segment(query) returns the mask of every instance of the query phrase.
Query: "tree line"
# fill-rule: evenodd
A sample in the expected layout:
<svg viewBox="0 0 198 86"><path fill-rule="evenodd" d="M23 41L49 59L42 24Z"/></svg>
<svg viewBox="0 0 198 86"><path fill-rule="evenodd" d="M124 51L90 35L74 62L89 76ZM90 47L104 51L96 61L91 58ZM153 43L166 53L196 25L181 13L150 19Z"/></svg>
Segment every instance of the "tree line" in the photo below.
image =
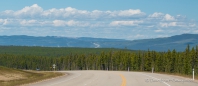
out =
<svg viewBox="0 0 198 86"><path fill-rule="evenodd" d="M178 52L175 50L169 50L165 52L159 52L151 50L134 52L130 51L123 50L117 51L109 51L98 53L93 53L85 54L81 53L79 54L75 53L71 53L67 55L63 55L55 58L51 58L46 56L30 55L24 55L1 53L0 56L0 64L1 66L5 66L11 68L30 70L40 69L41 70L53 70L52 65L56 63L56 69L54 70L108 70L106 69L115 71L122 70L139 71L151 71L153 67L155 72L175 73L188 75L192 74L192 68L196 69L195 70L195 74L198 74L198 46L190 48L189 44L183 52Z"/></svg>

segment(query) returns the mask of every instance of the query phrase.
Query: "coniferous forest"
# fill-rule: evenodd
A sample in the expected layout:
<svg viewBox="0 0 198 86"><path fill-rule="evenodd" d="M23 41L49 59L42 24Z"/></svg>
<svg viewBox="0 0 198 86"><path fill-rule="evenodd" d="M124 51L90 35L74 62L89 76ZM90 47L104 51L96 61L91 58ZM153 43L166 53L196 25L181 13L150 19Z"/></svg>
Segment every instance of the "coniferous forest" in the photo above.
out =
<svg viewBox="0 0 198 86"><path fill-rule="evenodd" d="M41 47L28 47L22 46L24 47L18 46L0 46L0 64L1 66L5 66L11 68L30 70L34 70L38 69L43 70L53 70L52 65L56 63L56 69L54 70L103 70L126 71L129 69L131 71L151 71L153 67L154 68L154 72L175 73L180 74L191 75L192 73L192 68L196 69L195 70L195 73L197 76L198 72L198 46L194 47L190 47L189 44L183 52L178 52L175 50L169 50L162 52L153 51L148 49L147 51L133 51L125 49L120 49L106 48L102 49L92 48L63 48Z"/></svg>

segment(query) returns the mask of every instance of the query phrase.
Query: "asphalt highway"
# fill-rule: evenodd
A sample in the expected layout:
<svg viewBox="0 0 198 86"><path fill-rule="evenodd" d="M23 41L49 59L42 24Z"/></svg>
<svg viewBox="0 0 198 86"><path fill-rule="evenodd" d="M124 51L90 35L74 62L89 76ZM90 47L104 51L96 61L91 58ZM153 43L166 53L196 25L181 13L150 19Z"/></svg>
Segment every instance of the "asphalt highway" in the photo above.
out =
<svg viewBox="0 0 198 86"><path fill-rule="evenodd" d="M118 71L57 71L60 72L67 74L61 77L48 80L40 82L27 85L28 86L198 86L198 82L194 81L191 79L175 76L170 75L158 74L154 73L136 72Z"/></svg>

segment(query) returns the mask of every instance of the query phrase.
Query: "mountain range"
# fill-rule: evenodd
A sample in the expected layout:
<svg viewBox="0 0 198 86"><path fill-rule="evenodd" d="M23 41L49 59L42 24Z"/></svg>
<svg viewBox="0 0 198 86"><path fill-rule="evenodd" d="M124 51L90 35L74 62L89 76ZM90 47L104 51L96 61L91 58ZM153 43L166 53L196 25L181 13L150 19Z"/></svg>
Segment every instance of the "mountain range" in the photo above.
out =
<svg viewBox="0 0 198 86"><path fill-rule="evenodd" d="M148 50L164 51L176 49L178 51L184 51L187 45L189 44L191 47L194 46L198 45L198 34L183 34L181 35L177 35L169 37L160 38L150 39L132 40L114 39L99 38L81 37L71 38L73 37L63 37L53 36L39 37L22 35L4 36L0 36L0 46L33 46L52 47L74 47L93 48L116 48L136 50Z"/></svg>

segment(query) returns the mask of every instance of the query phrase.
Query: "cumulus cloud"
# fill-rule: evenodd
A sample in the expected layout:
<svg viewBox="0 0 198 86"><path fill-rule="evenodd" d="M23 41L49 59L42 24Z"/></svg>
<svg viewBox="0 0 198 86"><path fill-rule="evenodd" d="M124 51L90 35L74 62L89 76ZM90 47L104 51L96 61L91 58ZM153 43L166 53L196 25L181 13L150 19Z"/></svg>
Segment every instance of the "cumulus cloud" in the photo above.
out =
<svg viewBox="0 0 198 86"><path fill-rule="evenodd" d="M164 20L169 21L174 21L176 19L174 17L168 14L167 13L164 17Z"/></svg>
<svg viewBox="0 0 198 86"><path fill-rule="evenodd" d="M23 26L35 26L35 25L37 22L37 20L23 20L19 23Z"/></svg>
<svg viewBox="0 0 198 86"><path fill-rule="evenodd" d="M129 16L127 17L131 16L138 15L143 15L144 13L140 11L142 10L136 9L138 10L128 9L130 10L119 11L118 14L120 16Z"/></svg>
<svg viewBox="0 0 198 86"><path fill-rule="evenodd" d="M0 28L8 28L6 29L0 29L1 30L0 34L5 34L3 35L11 34L15 35L19 33L24 34L31 35L43 35L44 33L38 33L41 32L45 32L45 36L46 35L68 36L73 37L79 36L104 37L130 39L147 38L151 37L153 38L159 36L166 36L175 34L175 32L179 32L176 34L184 33L186 30L190 33L198 33L198 22L187 19L187 17L179 14L175 16L169 14L165 14L161 12L156 12L151 14L147 14L143 12L139 9L129 9L123 10L107 11L95 10L91 11L85 10L80 10L75 8L69 7L59 9L53 8L45 10L40 6L36 4L31 5L33 6L27 6L18 11L8 10L0 12ZM26 31L24 32L16 32L18 31ZM34 31L36 32L29 32Z"/></svg>
<svg viewBox="0 0 198 86"><path fill-rule="evenodd" d="M54 26L65 26L66 24L66 22L61 20L54 20L53 22Z"/></svg>
<svg viewBox="0 0 198 86"><path fill-rule="evenodd" d="M0 19L0 26L3 25L4 21L4 19Z"/></svg>
<svg viewBox="0 0 198 86"><path fill-rule="evenodd" d="M0 19L0 23L4 22L4 20L2 19Z"/></svg>
<svg viewBox="0 0 198 86"><path fill-rule="evenodd" d="M165 14L157 12L154 13L148 16L148 18L159 19L165 21L176 21L176 18L175 17L170 15L171 14ZM182 16L177 15L179 16L175 16L179 18L180 17Z"/></svg>
<svg viewBox="0 0 198 86"><path fill-rule="evenodd" d="M15 23L11 20L13 19L4 19L3 24L4 26L9 25L11 25Z"/></svg>
<svg viewBox="0 0 198 86"><path fill-rule="evenodd" d="M35 4L31 6L26 6L26 7L22 9L17 11L7 10L3 12L0 13L0 17L4 17L21 18L33 18L54 19L84 19L82 20L89 19L96 19L101 18L105 19L112 18L120 18L127 17L125 18L134 17L138 17L143 16L146 14L140 11L142 10L136 9L123 10L117 11L105 11L93 10L95 11L80 10L70 7L58 9L54 8L47 10L42 10L44 9L36 4Z"/></svg>
<svg viewBox="0 0 198 86"><path fill-rule="evenodd" d="M35 17L40 15L43 11L43 9L36 4L35 4L31 6L28 6L26 7L21 10L14 12L14 16L19 17Z"/></svg>
<svg viewBox="0 0 198 86"><path fill-rule="evenodd" d="M139 23L143 23L143 21L139 21L135 20L137 21L114 21L109 24L112 26L138 26Z"/></svg>
<svg viewBox="0 0 198 86"><path fill-rule="evenodd" d="M31 6L26 6L26 7L22 9L17 11L7 10L3 12L0 12L0 17L2 17L5 18L3 17L7 18L5 17L14 18L36 18L40 17L41 13L42 15L43 9L41 7L36 4L35 4Z"/></svg>
<svg viewBox="0 0 198 86"><path fill-rule="evenodd" d="M53 25L58 27L63 26L72 26L85 27L89 25L89 24L85 22L81 22L72 20L67 21L59 20L54 20L53 23Z"/></svg>
<svg viewBox="0 0 198 86"><path fill-rule="evenodd" d="M149 16L149 17L154 18L159 18L165 15L162 13L156 12L150 15Z"/></svg>
<svg viewBox="0 0 198 86"><path fill-rule="evenodd" d="M160 23L160 26L163 27L176 26L177 26L177 22L170 22L168 23Z"/></svg>

